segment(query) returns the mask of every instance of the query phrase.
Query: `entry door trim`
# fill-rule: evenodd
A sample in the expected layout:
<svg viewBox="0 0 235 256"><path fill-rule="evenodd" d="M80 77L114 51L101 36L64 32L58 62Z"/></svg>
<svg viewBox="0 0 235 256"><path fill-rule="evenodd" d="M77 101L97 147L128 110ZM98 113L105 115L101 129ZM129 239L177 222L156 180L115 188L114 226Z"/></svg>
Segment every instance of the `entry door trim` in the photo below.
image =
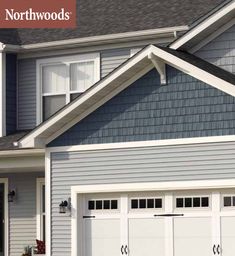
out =
<svg viewBox="0 0 235 256"><path fill-rule="evenodd" d="M7 256L9 251L9 229L8 231L9 225L8 207L8 178L0 178L0 183L3 184L4 184L4 256Z"/></svg>
<svg viewBox="0 0 235 256"><path fill-rule="evenodd" d="M192 181L187 181L165 182L141 183L132 183L110 184L91 185L87 185L71 186L71 202L72 206L71 223L71 256L78 256L78 252L77 247L79 242L78 239L78 233L77 226L80 221L78 215L79 217L79 211L82 208L78 208L78 197L84 195L84 194L97 193L131 192L146 191L166 191L189 190L217 189L235 188L235 179L230 179L226 180L214 180Z"/></svg>

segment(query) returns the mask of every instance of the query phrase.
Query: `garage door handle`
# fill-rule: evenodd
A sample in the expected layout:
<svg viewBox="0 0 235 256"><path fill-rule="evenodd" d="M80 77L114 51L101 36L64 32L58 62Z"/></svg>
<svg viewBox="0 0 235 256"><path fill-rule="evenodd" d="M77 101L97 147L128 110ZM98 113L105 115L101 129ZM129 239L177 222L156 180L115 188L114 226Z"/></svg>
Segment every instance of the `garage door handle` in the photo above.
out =
<svg viewBox="0 0 235 256"><path fill-rule="evenodd" d="M214 245L213 248L213 253L215 256L216 252L216 245Z"/></svg>
<svg viewBox="0 0 235 256"><path fill-rule="evenodd" d="M127 256L128 252L128 246L126 244L124 251L125 249L125 253Z"/></svg>
<svg viewBox="0 0 235 256"><path fill-rule="evenodd" d="M154 215L154 217L177 217L184 216L184 214L157 214L159 215Z"/></svg>
<svg viewBox="0 0 235 256"><path fill-rule="evenodd" d="M121 253L123 256L124 252L124 246L122 244L121 249Z"/></svg>

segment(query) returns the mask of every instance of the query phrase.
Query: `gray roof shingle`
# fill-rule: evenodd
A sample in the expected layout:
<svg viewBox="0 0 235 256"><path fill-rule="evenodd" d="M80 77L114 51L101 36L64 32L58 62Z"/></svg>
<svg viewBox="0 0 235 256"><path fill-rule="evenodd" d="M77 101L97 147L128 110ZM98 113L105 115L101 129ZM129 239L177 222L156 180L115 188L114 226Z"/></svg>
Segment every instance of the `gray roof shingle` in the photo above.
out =
<svg viewBox="0 0 235 256"><path fill-rule="evenodd" d="M205 15L220 4L228 1L222 0L184 0L182 1L176 0L97 0L77 0L77 23L78 25L76 29L0 29L0 42L14 44L28 44L46 42L58 40L77 38L111 34L135 31L160 28L186 25L190 25L201 17Z"/></svg>
<svg viewBox="0 0 235 256"><path fill-rule="evenodd" d="M0 151L3 150L12 150L17 149L19 148L15 146L12 144L20 139L30 131L20 131L18 132L17 132L13 134L6 136L0 138Z"/></svg>

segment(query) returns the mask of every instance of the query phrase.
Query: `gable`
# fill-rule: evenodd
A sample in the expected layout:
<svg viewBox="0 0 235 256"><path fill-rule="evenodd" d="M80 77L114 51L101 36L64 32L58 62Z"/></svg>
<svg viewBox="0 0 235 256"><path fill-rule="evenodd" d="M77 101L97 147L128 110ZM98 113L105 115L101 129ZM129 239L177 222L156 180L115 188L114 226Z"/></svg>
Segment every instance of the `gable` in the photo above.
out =
<svg viewBox="0 0 235 256"><path fill-rule="evenodd" d="M235 45L235 25L234 25L228 29L210 42L195 53L195 55L207 61L228 71L232 73L235 73L235 51L234 53Z"/></svg>
<svg viewBox="0 0 235 256"><path fill-rule="evenodd" d="M53 141L47 145L50 147L89 144L110 143L135 141L171 139L227 135L231 135L235 134L235 98L182 72L167 65L167 86L160 85L160 78L156 70L152 70L102 106L68 130Z"/></svg>

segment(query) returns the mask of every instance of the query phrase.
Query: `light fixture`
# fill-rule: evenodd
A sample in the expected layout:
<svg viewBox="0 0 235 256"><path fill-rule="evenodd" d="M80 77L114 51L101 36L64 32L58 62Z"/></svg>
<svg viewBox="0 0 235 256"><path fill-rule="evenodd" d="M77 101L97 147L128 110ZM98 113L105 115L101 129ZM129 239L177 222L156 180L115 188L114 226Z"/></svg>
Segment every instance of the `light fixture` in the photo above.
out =
<svg viewBox="0 0 235 256"><path fill-rule="evenodd" d="M16 194L15 190L10 190L8 194L8 202L14 202L14 197L15 199Z"/></svg>
<svg viewBox="0 0 235 256"><path fill-rule="evenodd" d="M71 199L69 198L67 202L67 200L63 201L59 204L59 213L64 214L69 211L70 211L71 207Z"/></svg>

